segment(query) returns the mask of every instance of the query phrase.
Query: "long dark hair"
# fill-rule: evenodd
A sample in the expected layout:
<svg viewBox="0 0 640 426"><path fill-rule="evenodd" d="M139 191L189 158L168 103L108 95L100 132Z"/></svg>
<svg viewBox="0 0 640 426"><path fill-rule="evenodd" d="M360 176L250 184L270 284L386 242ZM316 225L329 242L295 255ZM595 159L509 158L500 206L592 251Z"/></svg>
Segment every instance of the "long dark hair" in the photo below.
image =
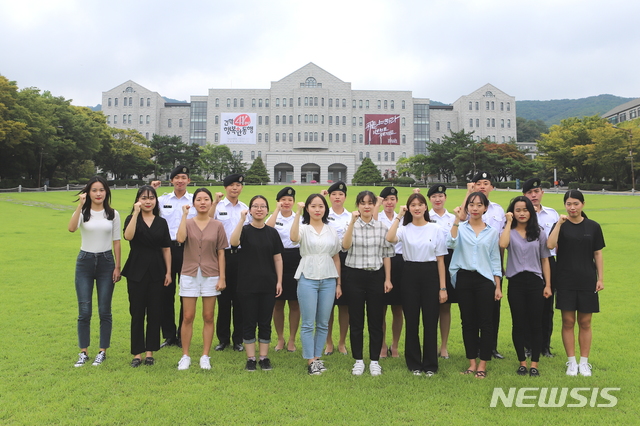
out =
<svg viewBox="0 0 640 426"><path fill-rule="evenodd" d="M538 240L540 235L540 229L537 218L537 214L533 205L531 201L525 196L518 196L511 200L510 204L508 207L507 212L511 212L515 217L514 209L515 211L515 204L518 202L525 202L526 208L529 212L530 216L525 228L526 232L527 241L529 242ZM511 224L511 229L515 229L517 225L517 221L513 220Z"/></svg>
<svg viewBox="0 0 640 426"><path fill-rule="evenodd" d="M108 220L113 220L115 216L115 210L110 206L111 198L111 194L109 186L105 178L98 176L93 176L87 183L83 189L79 191L76 195L79 195L83 193L87 194L87 196L81 210L83 217L83 222L89 221L91 214L91 199L89 193L93 184L97 182L101 183L105 190L105 198L103 203L103 207Z"/></svg>
<svg viewBox="0 0 640 426"><path fill-rule="evenodd" d="M322 222L325 224L328 224L329 207L325 197L318 193L316 193L308 196L305 202L305 206L303 212L303 224L310 224L310 215L307 210L308 207L315 198L320 198L325 206L325 211L322 218Z"/></svg>
<svg viewBox="0 0 640 426"><path fill-rule="evenodd" d="M207 194L212 202L213 202L213 198L211 192L206 188L199 188L195 190L193 196L192 201L195 202L196 197L198 193L203 192Z"/></svg>
<svg viewBox="0 0 640 426"><path fill-rule="evenodd" d="M141 186L138 190L134 203L137 203L139 201L140 197L146 193L150 193L155 198L156 202L156 203L152 211L153 215L155 216L159 216L159 206L158 199L156 191L154 187L147 185ZM133 214L134 210L133 206L130 214Z"/></svg>
<svg viewBox="0 0 640 426"><path fill-rule="evenodd" d="M465 202L464 209L464 210L468 215L468 206L472 200L479 196L480 200L480 201L487 209L489 205L489 200L484 193L480 192L472 192L467 198Z"/></svg>
<svg viewBox="0 0 640 426"><path fill-rule="evenodd" d="M563 201L565 205L566 203L568 198L571 198L576 199L582 203L584 206L584 196L581 191L574 189L572 189L567 191L564 195ZM586 219L587 219L587 215L582 210L581 212L581 216Z"/></svg>
<svg viewBox="0 0 640 426"><path fill-rule="evenodd" d="M428 222L430 221L429 210L427 202L425 197L420 193L414 193L409 196L406 204L407 210L404 215L403 221L403 225L407 225L412 222L413 216L409 210L410 205L414 200L418 200L420 203L425 204L426 208L424 214L424 219Z"/></svg>

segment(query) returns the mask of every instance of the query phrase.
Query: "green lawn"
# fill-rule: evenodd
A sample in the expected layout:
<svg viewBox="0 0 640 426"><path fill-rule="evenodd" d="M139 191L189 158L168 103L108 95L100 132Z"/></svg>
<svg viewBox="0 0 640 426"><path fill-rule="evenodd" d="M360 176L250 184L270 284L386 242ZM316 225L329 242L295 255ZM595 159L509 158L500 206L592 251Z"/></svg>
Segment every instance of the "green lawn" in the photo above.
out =
<svg viewBox="0 0 640 426"><path fill-rule="evenodd" d="M594 336L590 359L594 367L592 378L566 377L558 314L552 342L556 358L540 360L541 378L516 377L517 359L511 343L508 302L503 301L499 348L508 359L490 362L488 379L481 381L457 373L466 368L457 310L454 306L450 344L451 359L442 361L440 372L432 378L410 376L403 359L382 359L383 377L351 377L352 358L336 354L325 358L329 371L321 376L308 377L299 344L296 353L271 353L274 371L250 373L243 371L244 354L227 351L212 354L212 371L202 371L196 366L201 346L201 321L196 323L192 353L195 363L190 370L179 372L175 368L180 355L179 348L166 348L156 354L157 366L130 369L128 304L125 280L117 284L113 302L114 334L106 363L99 367L72 368L78 353L76 331L77 305L73 281L75 259L80 243L79 235L66 230L73 207L73 192L0 193L0 253L2 277L0 367L0 424L219 424L232 422L242 424L474 424L638 424L640 396L637 383L640 369L632 355L640 353L640 322L635 311L640 300L637 288L639 275L640 196L586 195L585 213L602 225L607 246L604 250L605 289L601 294L601 313L594 316L593 329ZM587 407L579 408L489 408L494 387L508 388L515 387L620 388L617 406L610 408ZM113 204L125 218L134 200L135 190L114 190ZM279 186L247 186L241 199L247 202L253 194L264 194L272 204ZM543 204L562 210L562 194L546 193ZM491 199L505 206L517 192L493 192ZM307 195L325 187L298 186L298 199L303 202ZM449 190L449 209L462 200L464 190ZM359 188L350 187L346 205L351 210ZM98 339L97 312L94 308L93 343ZM406 199L412 189L400 188L400 200ZM123 263L129 248L126 241L123 245ZM90 357L97 351L95 344L90 349Z"/></svg>

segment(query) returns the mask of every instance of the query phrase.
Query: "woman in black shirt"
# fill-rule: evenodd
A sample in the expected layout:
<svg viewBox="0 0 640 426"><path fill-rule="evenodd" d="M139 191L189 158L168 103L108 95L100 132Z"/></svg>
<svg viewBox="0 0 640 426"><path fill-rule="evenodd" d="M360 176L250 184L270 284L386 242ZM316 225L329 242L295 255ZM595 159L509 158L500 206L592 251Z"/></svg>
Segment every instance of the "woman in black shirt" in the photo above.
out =
<svg viewBox="0 0 640 426"><path fill-rule="evenodd" d="M124 231L124 238L130 242L130 253L121 274L127 278L131 320L131 352L134 356L130 366L137 367L142 364L141 354L146 351L145 365L154 365L153 352L160 349L160 333L162 290L171 283L171 260L170 247L171 241L167 221L160 217L156 191L152 186L143 186L138 190L132 212L125 220ZM146 335L144 327L145 315L147 320Z"/></svg>

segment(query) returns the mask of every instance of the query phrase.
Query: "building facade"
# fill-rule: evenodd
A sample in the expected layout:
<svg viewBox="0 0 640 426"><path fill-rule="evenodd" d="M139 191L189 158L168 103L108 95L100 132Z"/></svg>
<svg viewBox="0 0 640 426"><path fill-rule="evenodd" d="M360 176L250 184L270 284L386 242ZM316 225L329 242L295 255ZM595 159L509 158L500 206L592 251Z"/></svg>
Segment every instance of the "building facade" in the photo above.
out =
<svg viewBox="0 0 640 426"><path fill-rule="evenodd" d="M612 109L606 113L601 116L606 119L613 124L617 124L628 120L632 120L636 118L640 117L640 97L627 102Z"/></svg>
<svg viewBox="0 0 640 426"><path fill-rule="evenodd" d="M489 84L445 107L431 106L428 98L414 98L410 91L352 90L350 83L341 80L311 62L281 80L272 82L270 89L209 89L207 96L192 96L189 103L168 103L156 92L152 92L130 80L103 94L102 104L109 126L136 129L149 139L153 134L179 136L184 141L201 145L226 143L233 153L249 165L258 157L262 157L273 183L297 182L306 183L314 181L324 184L340 180L350 183L353 175L365 157L370 158L383 174L396 169L396 163L400 158L426 153L426 142L434 140L438 142L451 131L470 130L480 139L486 137L495 142L515 141L515 99ZM237 129L229 119L236 116L235 123L252 133L250 139L239 138L230 143L229 134Z"/></svg>

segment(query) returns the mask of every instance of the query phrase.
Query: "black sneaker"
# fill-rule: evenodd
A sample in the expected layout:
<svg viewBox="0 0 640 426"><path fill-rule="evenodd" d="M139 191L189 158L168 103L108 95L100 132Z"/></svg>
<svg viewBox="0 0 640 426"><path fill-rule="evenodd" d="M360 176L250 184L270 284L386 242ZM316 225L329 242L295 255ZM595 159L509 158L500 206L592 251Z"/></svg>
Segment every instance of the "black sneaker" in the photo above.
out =
<svg viewBox="0 0 640 426"><path fill-rule="evenodd" d="M523 366L519 366L519 367L516 372L518 375L523 376L527 375L528 374L528 370L527 367Z"/></svg>
<svg viewBox="0 0 640 426"><path fill-rule="evenodd" d="M252 371L250 372L256 371L256 364L257 364L256 360L254 360L248 359L246 363L245 370L248 371Z"/></svg>
<svg viewBox="0 0 640 426"><path fill-rule="evenodd" d="M319 370L318 365L314 360L312 363L308 365L308 374L311 375L320 375L321 373L320 368Z"/></svg>
<svg viewBox="0 0 640 426"><path fill-rule="evenodd" d="M82 351L84 352L79 353L79 355L78 359L74 365L74 367L81 367L87 363L89 359L89 358L86 352Z"/></svg>
<svg viewBox="0 0 640 426"><path fill-rule="evenodd" d="M266 359L259 360L258 364L259 362L260 367L263 371L267 371L272 370L272 366L270 361L269 358L264 358Z"/></svg>

